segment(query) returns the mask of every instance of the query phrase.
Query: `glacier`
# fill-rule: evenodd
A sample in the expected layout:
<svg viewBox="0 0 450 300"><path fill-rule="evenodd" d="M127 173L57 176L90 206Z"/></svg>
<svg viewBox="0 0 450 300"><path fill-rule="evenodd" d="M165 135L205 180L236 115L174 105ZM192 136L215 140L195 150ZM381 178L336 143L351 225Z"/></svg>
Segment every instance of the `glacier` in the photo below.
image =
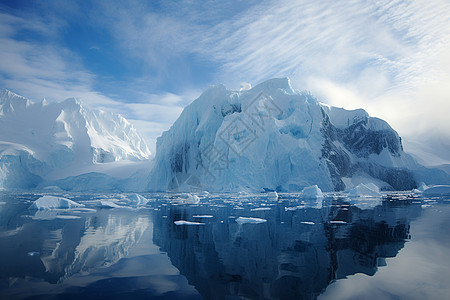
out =
<svg viewBox="0 0 450 300"><path fill-rule="evenodd" d="M44 101L35 103L28 99L2 88L0 96L0 188L7 189L27 189L34 188L46 180L55 180L65 178L72 174L76 176L83 174L101 164L106 165L116 162L125 161L139 161L148 160L151 154L144 140L136 130L126 119L119 115L99 110L92 110L88 108L79 100L74 97L58 103Z"/></svg>
<svg viewBox="0 0 450 300"><path fill-rule="evenodd" d="M350 190L363 181L376 183L379 188L387 190L410 190L416 187L418 182L433 183L449 183L449 176L444 172L423 167L403 150L401 138L388 123L378 118L370 117L364 109L347 110L322 104L308 92L302 92L293 89L288 78L275 78L262 83L248 90L232 91L221 85L210 87L197 99L187 106L171 128L158 139L154 166L150 173L146 190L157 191L168 191L205 190L217 192L238 191L262 191L295 192L316 184L323 192Z"/></svg>

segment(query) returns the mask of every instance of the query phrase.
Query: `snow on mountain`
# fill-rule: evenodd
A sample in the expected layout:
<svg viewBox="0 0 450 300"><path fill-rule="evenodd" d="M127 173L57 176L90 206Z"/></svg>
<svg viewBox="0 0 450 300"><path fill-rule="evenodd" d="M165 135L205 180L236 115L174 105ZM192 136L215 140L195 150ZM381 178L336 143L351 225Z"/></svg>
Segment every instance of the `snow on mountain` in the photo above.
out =
<svg viewBox="0 0 450 300"><path fill-rule="evenodd" d="M0 97L0 187L7 188L29 188L34 187L46 176L63 178L66 172L103 163L127 160L136 161L150 158L150 152L144 140L134 128L126 119L119 115L98 110L90 110L79 100L74 98L58 103L48 103L44 100L38 103L34 103L5 89L1 89Z"/></svg>
<svg viewBox="0 0 450 300"><path fill-rule="evenodd" d="M418 181L449 181L448 176L443 172L424 168L403 151L401 138L385 121L370 116L362 109L351 111L321 104L311 94L294 90L287 78L269 80L248 90L232 91L221 85L211 87L185 109L173 126L158 139L155 164L149 176L148 190L194 190L233 191L252 190L301 191L304 187L316 185L323 191L345 190L354 187L352 181L358 182L360 178L369 179L386 189L404 190L416 187Z"/></svg>

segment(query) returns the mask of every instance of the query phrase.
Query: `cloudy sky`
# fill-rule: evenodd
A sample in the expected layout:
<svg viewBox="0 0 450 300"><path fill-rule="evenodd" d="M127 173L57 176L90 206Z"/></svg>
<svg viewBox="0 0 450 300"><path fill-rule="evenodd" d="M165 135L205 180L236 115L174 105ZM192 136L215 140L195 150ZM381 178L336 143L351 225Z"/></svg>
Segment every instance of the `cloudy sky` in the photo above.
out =
<svg viewBox="0 0 450 300"><path fill-rule="evenodd" d="M370 115L386 119L402 135L406 150L421 154L431 163L450 162L450 10L450 2L446 0L380 1L355 0L315 1L100 1L63 1L1 0L0 8L0 86L37 101L41 100L60 101L69 97L79 97L90 107L112 110L125 116L146 136L153 151L156 137L169 128L185 106L197 97L208 85L223 83L231 89L239 89L243 82L254 84L275 77L290 77L292 85L299 90L309 90L325 103L351 109L363 107Z"/></svg>

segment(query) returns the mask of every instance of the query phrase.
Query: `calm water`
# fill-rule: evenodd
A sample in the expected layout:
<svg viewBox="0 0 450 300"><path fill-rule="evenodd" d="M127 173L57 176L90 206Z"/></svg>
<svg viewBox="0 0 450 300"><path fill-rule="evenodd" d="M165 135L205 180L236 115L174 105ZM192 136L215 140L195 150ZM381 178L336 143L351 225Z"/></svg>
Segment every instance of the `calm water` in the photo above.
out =
<svg viewBox="0 0 450 300"><path fill-rule="evenodd" d="M42 195L1 193L0 198L0 299L316 299L450 299L450 203L448 199L433 199L411 198L401 195L386 199L375 206L370 201L356 208L349 199L336 196L327 198L321 203L299 199L294 195L280 195L279 201L271 201L260 195L211 195L202 198L199 205L179 203L179 194L142 194L152 200L145 209L98 209L95 204L100 199L125 197L119 194L60 194L85 205L87 209L56 211L30 211L27 207ZM238 217L252 217L268 220L262 223L244 224L236 221ZM202 223L202 225L174 225L180 220Z"/></svg>

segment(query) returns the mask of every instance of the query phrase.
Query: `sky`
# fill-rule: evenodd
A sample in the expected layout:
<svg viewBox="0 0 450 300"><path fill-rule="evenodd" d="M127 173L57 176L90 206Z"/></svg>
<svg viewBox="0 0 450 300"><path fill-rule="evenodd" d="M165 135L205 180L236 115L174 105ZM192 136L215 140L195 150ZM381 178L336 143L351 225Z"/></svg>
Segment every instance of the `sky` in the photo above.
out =
<svg viewBox="0 0 450 300"><path fill-rule="evenodd" d="M0 0L0 86L33 100L61 101L70 97L79 97L87 106L117 112L127 118L146 138L151 150L155 152L156 138L174 122L185 106L199 96L208 86L223 83L229 88L237 90L246 82L254 85L273 77L290 77L293 88L309 91L324 103L349 109L364 108L373 116L386 120L402 137L405 150L420 156L422 162L430 165L450 162L450 21L450 2L446 0L385 1L349 0L212 1L128 1Z"/></svg>

